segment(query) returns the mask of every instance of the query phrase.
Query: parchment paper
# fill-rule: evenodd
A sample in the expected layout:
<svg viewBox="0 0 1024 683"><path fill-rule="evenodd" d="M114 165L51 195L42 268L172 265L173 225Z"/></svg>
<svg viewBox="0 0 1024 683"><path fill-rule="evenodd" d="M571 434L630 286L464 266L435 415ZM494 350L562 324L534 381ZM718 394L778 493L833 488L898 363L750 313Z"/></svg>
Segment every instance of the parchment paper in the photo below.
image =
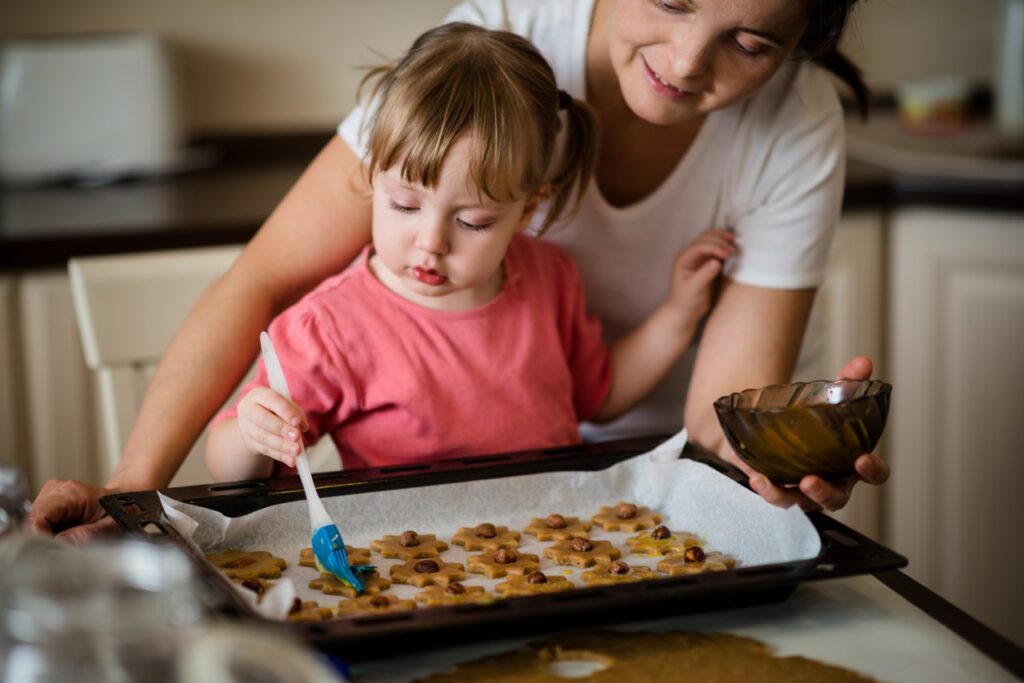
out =
<svg viewBox="0 0 1024 683"><path fill-rule="evenodd" d="M822 550L817 531L799 507L777 508L713 469L695 461L678 458L687 439L684 430L651 451L598 471L555 472L323 498L325 506L349 546L365 547L385 534L397 535L406 530L435 534L447 543L458 529L488 522L521 531L534 518L556 513L588 520L603 507L626 501L652 508L663 516L663 521L673 532L688 531L703 539L705 551L719 551L736 558L739 567L811 559ZM203 553L230 549L267 550L288 561L289 567L256 608L267 618L282 618L295 595L333 607L340 597L327 595L306 586L318 573L315 569L298 566L299 550L310 545L311 530L305 501L288 502L233 519L203 507L188 504L160 495L169 522ZM540 555L542 572L566 576L582 587L579 569L557 566L543 556L543 549L552 544L524 534L518 551ZM609 540L622 551L627 563L652 567L659 559L630 554L624 540L634 533L606 532L595 526L590 537ZM483 585L488 592L502 580L467 574L466 585ZM468 554L459 546L450 545L441 560L464 563ZM390 591L402 599L412 598L422 589L396 584ZM390 567L401 562L372 555L382 577L388 577ZM255 593L239 587L238 592L253 604Z"/></svg>

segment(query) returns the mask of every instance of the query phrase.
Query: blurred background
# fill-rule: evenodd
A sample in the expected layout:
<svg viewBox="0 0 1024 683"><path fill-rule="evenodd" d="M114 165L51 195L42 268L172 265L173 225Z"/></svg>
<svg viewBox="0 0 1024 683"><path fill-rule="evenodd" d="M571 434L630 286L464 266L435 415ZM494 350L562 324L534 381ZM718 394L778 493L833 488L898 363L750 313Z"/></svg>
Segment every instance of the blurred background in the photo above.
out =
<svg viewBox="0 0 1024 683"><path fill-rule="evenodd" d="M84 349L78 333L90 322L75 312L66 260L96 255L189 250L244 244L351 107L363 67L400 54L416 35L443 19L453 0L88 0L3 0L0 4L0 174L5 178L0 205L0 457L20 464L35 489L52 476L104 483L131 417L111 418L108 391L119 382L140 393L159 352L119 358L115 379L98 343ZM841 519L911 558L909 574L1024 646L1023 546L1018 525L1024 514L1017 393L1024 379L1024 214L1023 1L1017 0L865 0L857 7L842 49L861 67L878 103L867 124L850 114L847 199L826 283L819 295L798 377L829 377L855 353L876 358L876 375L895 384L890 423L880 451L893 464L893 481L878 491L859 490ZM165 323L190 304L191 292L161 306ZM202 480L202 471L187 469L176 483ZM164 294L186 291L158 282ZM97 159L97 146L111 158Z"/></svg>

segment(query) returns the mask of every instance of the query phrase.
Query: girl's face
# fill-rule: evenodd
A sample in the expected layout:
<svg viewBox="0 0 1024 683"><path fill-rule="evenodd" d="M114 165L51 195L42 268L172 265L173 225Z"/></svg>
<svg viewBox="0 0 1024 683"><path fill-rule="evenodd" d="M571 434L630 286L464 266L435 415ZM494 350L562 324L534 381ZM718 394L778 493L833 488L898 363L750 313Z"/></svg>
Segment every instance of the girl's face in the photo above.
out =
<svg viewBox="0 0 1024 683"><path fill-rule="evenodd" d="M660 125L672 125L725 107L749 95L772 76L796 45L806 26L807 0L609 0L614 2L607 23L610 61L627 105L641 120Z"/></svg>
<svg viewBox="0 0 1024 683"><path fill-rule="evenodd" d="M444 160L436 187L430 188L405 182L401 177L400 162L375 176L373 186L373 216L372 235L376 258L371 260L371 268L381 282L400 296L421 305L438 310L466 310L482 305L494 297L500 289L503 277L501 266L508 245L515 233L526 228L534 206L525 199L504 203L496 202L479 193L468 174L472 138L464 135L453 144Z"/></svg>

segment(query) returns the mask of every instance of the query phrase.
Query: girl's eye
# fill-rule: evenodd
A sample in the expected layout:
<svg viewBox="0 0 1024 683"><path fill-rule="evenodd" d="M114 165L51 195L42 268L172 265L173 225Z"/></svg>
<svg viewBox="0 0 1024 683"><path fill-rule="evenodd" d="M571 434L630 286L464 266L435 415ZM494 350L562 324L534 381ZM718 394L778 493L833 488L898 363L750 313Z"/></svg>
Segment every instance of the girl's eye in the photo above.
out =
<svg viewBox="0 0 1024 683"><path fill-rule="evenodd" d="M664 0L655 0L655 5L660 9L671 14L683 14L688 13L691 11L689 7L663 1Z"/></svg>
<svg viewBox="0 0 1024 683"><path fill-rule="evenodd" d="M456 219L459 224L463 227L470 230L475 231L481 231L487 229L491 225L490 223L480 224L471 223L466 221L462 219Z"/></svg>
<svg viewBox="0 0 1024 683"><path fill-rule="evenodd" d="M401 213L414 213L417 209L416 207L401 205L392 200L389 200L389 207L393 210L397 211Z"/></svg>
<svg viewBox="0 0 1024 683"><path fill-rule="evenodd" d="M745 41L742 37L734 36L732 41L737 50L744 55L751 57L755 57L765 54L772 49L762 43L756 43L747 38Z"/></svg>

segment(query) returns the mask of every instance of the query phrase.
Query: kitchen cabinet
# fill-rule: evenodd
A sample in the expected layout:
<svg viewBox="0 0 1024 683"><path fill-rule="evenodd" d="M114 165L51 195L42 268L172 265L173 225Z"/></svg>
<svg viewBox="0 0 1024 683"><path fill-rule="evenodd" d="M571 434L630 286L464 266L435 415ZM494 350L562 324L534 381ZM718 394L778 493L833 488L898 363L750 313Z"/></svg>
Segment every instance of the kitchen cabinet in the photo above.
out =
<svg viewBox="0 0 1024 683"><path fill-rule="evenodd" d="M885 488L886 544L911 559L907 573L1019 644L1024 646L1024 593L1019 585L1024 569L1021 523L1024 519L1024 466L1020 398L1024 381L1024 214L968 211L922 207L894 210L888 230L890 308L887 344L894 391L886 437L894 476Z"/></svg>

